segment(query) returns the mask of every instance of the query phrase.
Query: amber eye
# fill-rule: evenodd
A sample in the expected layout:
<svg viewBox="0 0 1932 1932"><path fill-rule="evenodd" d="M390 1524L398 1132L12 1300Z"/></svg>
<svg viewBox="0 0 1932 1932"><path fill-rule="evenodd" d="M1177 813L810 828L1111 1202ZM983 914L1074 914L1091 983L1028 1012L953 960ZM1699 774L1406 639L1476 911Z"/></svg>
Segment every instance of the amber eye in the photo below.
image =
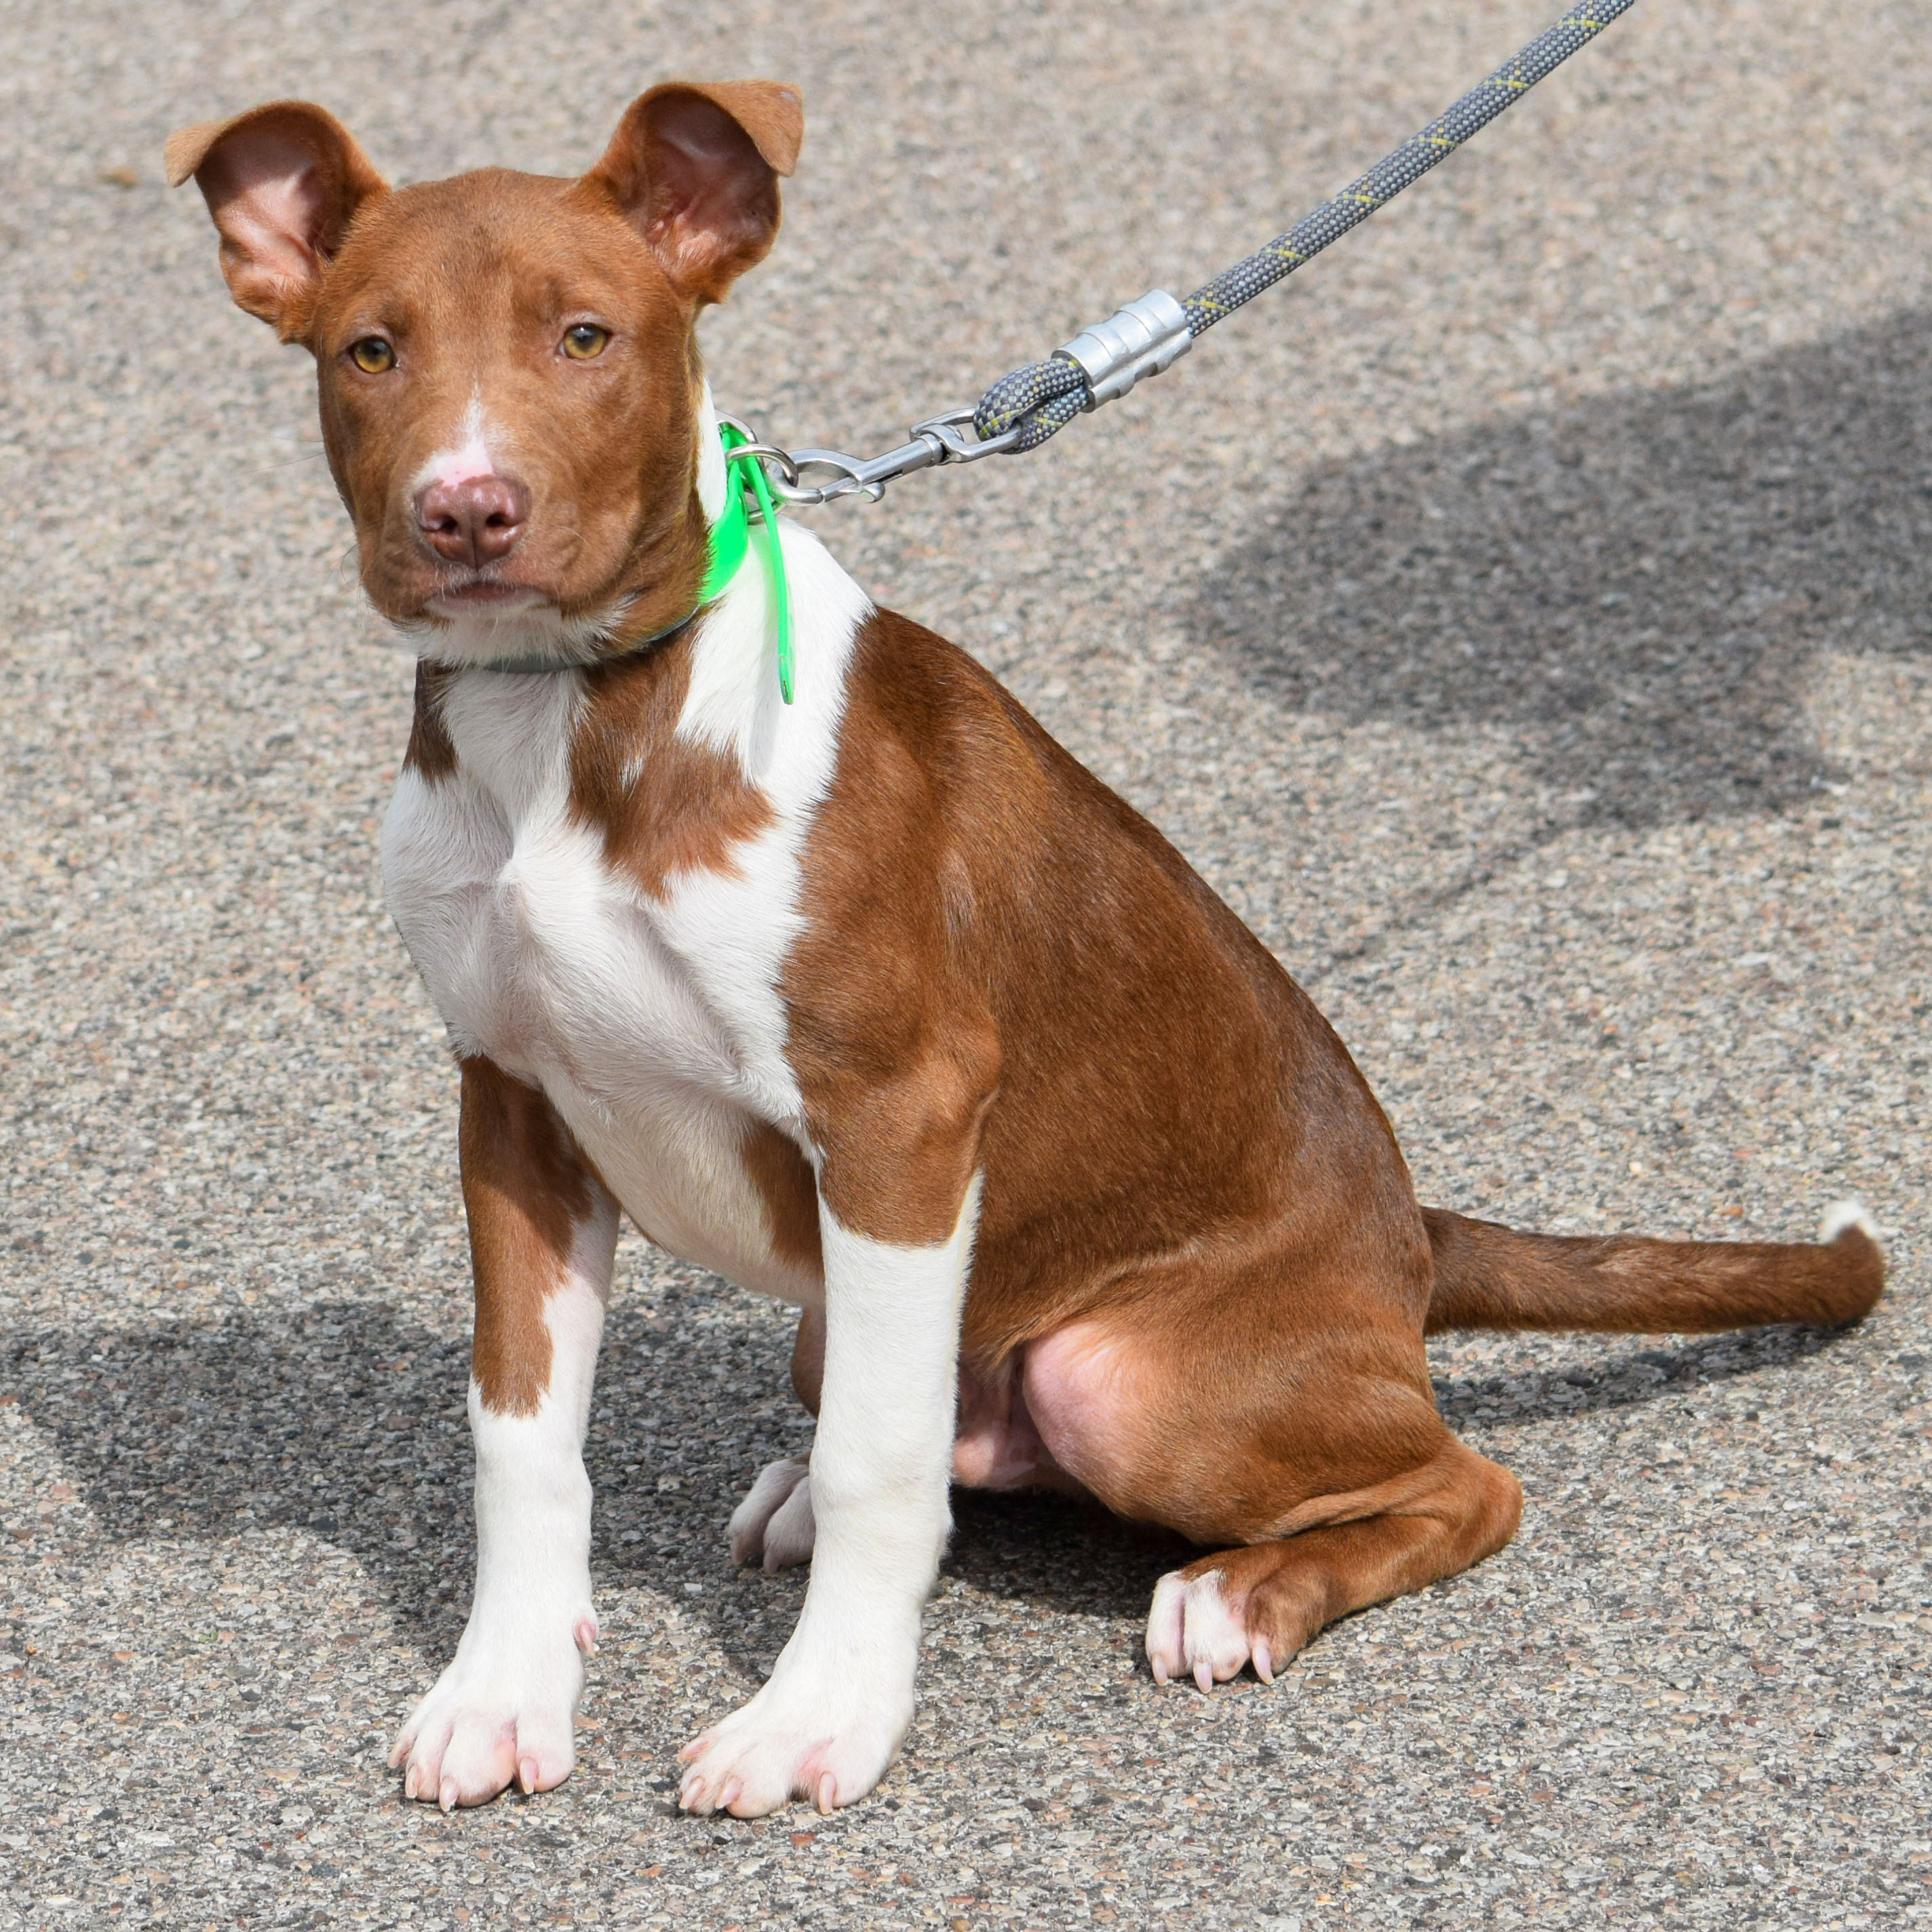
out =
<svg viewBox="0 0 1932 1932"><path fill-rule="evenodd" d="M376 374L386 372L394 367L396 358L393 345L379 336L361 339L350 346L348 353L357 367L365 373Z"/></svg>
<svg viewBox="0 0 1932 1932"><path fill-rule="evenodd" d="M562 343L564 354L572 359L585 360L594 358L603 351L610 339L610 332L595 325L584 323L574 326L566 332Z"/></svg>

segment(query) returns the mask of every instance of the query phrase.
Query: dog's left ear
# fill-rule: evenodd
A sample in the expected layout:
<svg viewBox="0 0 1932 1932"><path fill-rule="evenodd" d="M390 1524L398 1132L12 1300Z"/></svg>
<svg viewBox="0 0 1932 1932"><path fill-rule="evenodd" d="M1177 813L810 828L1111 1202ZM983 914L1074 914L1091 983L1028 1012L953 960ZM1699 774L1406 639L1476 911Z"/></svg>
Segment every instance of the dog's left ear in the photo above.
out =
<svg viewBox="0 0 1932 1932"><path fill-rule="evenodd" d="M609 192L655 250L676 287L693 301L720 302L736 278L762 259L771 246L781 220L778 178L792 173L804 132L802 101L797 88L782 83L752 81L715 83L673 82L652 88L631 104L602 158L586 178Z"/></svg>

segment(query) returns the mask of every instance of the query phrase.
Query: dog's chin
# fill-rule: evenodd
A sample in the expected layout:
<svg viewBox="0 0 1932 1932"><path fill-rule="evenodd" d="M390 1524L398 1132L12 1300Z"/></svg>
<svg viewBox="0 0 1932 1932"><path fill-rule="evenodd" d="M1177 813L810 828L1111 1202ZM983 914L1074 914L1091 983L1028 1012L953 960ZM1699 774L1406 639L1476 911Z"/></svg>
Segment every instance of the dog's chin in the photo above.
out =
<svg viewBox="0 0 1932 1932"><path fill-rule="evenodd" d="M588 612L567 613L544 593L529 587L483 583L439 590L425 599L414 616L388 617L399 640L421 660L454 666L485 664L508 659L549 658L560 668L592 662L622 626L632 599L623 596Z"/></svg>
<svg viewBox="0 0 1932 1932"><path fill-rule="evenodd" d="M553 600L532 586L480 580L472 584L441 590L426 599L423 608L426 615L448 622L479 615L500 620L548 606L554 608Z"/></svg>

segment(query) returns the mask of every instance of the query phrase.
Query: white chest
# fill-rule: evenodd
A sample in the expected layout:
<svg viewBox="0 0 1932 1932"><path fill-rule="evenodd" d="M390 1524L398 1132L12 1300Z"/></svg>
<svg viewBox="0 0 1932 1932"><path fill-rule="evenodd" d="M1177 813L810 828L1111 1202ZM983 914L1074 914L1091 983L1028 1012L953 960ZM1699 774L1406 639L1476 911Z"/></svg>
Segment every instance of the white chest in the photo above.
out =
<svg viewBox="0 0 1932 1932"><path fill-rule="evenodd" d="M747 1133L761 1120L796 1136L803 1123L788 1061L778 979L796 924L796 866L783 864L784 840L761 834L732 875L674 878L661 896L648 894L605 860L602 832L571 812L568 756L581 681L569 673L517 676L473 671L446 692L442 718L458 754L455 772L434 783L406 772L384 825L386 894L404 940L461 1053L480 1054L544 1090L627 1210L658 1244L752 1287L806 1299L814 1288L772 1256L767 1214L740 1155Z"/></svg>
<svg viewBox="0 0 1932 1932"><path fill-rule="evenodd" d="M801 883L806 839L835 772L849 657L869 603L814 538L782 524L794 604L798 701L782 705L772 665L765 574L746 567L698 629L678 736L732 759L770 808L766 828L734 846L727 864L674 873L651 892L605 860L603 832L572 812L569 753L584 686L578 674L464 672L445 690L441 720L456 752L456 771L434 783L406 771L383 829L382 856L388 904L457 1046L542 1088L626 1210L658 1244L751 1287L802 1301L818 1299L820 1283L772 1252L770 1217L742 1157L748 1135L761 1121L788 1136L811 1157L802 1105L787 1052L788 1024L781 989L786 958L804 924Z"/></svg>

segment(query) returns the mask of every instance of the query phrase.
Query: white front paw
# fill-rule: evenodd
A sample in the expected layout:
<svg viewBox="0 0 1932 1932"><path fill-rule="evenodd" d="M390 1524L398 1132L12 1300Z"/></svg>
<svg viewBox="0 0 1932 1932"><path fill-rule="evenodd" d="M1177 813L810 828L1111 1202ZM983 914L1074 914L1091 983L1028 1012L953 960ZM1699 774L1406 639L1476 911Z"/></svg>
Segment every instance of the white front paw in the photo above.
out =
<svg viewBox="0 0 1932 1932"><path fill-rule="evenodd" d="M586 1606L574 1617L560 1616L537 1632L508 1629L473 1613L455 1658L406 1723L388 1756L391 1767L405 1766L404 1796L439 1803L443 1810L485 1803L514 1782L526 1792L551 1789L568 1777L574 1766L574 1724L584 1681L583 1658L594 1651L597 1633L595 1616Z"/></svg>
<svg viewBox="0 0 1932 1932"><path fill-rule="evenodd" d="M761 1816L778 1809L795 1795L808 1798L824 1813L856 1800L873 1788L892 1761L913 1716L910 1685L901 1692L884 1691L836 1672L808 1684L782 1669L760 1693L742 1708L682 1748L680 1756L690 1762L679 1791L680 1808L703 1815L723 1810L742 1818Z"/></svg>
<svg viewBox="0 0 1932 1932"><path fill-rule="evenodd" d="M743 1564L760 1558L768 1573L809 1561L812 1553L816 1532L808 1458L790 1458L770 1463L763 1470L730 1521L730 1553L734 1562Z"/></svg>

